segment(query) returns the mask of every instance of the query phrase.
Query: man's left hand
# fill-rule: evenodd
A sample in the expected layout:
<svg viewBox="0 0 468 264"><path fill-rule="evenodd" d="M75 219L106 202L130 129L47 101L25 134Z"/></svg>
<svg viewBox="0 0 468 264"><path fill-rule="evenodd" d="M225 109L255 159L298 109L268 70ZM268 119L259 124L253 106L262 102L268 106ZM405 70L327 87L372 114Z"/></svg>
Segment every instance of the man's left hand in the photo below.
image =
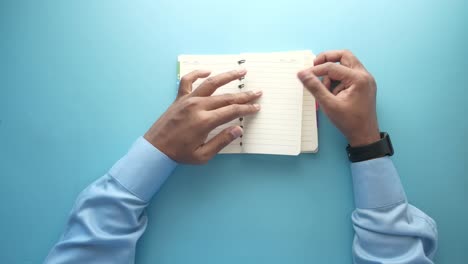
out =
<svg viewBox="0 0 468 264"><path fill-rule="evenodd" d="M207 78L196 90L192 91L192 85L199 78L204 78L209 76L211 72L196 70L182 77L180 83L178 97L163 115L153 125L144 136L150 143L178 163L199 164L205 163L235 139L242 135L243 131L240 126L232 126L225 129L210 140L206 142L209 133L217 127L240 117L253 114L260 110L259 104L249 104L261 96L262 92L247 92L212 96L216 89L232 81L239 79L246 74L246 70L235 70Z"/></svg>

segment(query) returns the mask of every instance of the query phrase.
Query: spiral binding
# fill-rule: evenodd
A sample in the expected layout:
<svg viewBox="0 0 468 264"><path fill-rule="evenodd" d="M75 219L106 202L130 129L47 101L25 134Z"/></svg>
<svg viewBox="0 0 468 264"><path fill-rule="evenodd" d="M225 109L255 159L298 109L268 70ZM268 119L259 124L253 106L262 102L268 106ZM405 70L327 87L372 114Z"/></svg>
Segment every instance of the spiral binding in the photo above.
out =
<svg viewBox="0 0 468 264"><path fill-rule="evenodd" d="M240 78L239 79L239 83L238 87L241 92L245 85L244 82L245 77L244 76ZM243 122L244 118L242 117L239 118L240 126L243 130ZM246 61L244 58L243 60L239 60L238 63L239 66L245 63ZM242 146L243 145L242 140L242 134L240 137L240 146Z"/></svg>

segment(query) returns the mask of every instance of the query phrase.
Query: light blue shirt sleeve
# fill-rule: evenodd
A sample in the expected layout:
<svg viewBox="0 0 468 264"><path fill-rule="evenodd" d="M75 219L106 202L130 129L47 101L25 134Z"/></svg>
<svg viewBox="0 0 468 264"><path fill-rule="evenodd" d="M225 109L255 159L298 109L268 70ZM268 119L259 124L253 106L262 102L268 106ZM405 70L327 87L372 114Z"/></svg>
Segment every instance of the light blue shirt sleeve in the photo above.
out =
<svg viewBox="0 0 468 264"><path fill-rule="evenodd" d="M141 136L134 144L126 155L117 162L106 175L100 178L83 191L78 197L72 210L65 230L59 241L52 249L44 262L52 264L68 263L98 263L102 264L109 263L134 263L136 243L146 228L147 222L145 210L151 197L157 192L166 179L170 175L177 164L149 143Z"/></svg>
<svg viewBox="0 0 468 264"><path fill-rule="evenodd" d="M72 210L64 232L59 241L52 249L44 263L134 263L136 245L147 225L145 210L150 200L174 169L177 164L141 137L134 144L126 155L113 166L108 173L93 183L79 195ZM352 218L356 235L353 244L353 258L355 263L431 263L437 246L437 229L434 221L418 209L408 204L396 170L390 158L382 158L351 164L353 179L356 209L353 213Z"/></svg>
<svg viewBox="0 0 468 264"><path fill-rule="evenodd" d="M437 229L435 221L418 209L408 203L398 174L390 158L385 157L351 164L351 170L353 178L354 196L356 208L352 215L352 220L355 233L353 244L353 257L354 263L363 264L407 263L416 263L420 264L431 263L437 248Z"/></svg>

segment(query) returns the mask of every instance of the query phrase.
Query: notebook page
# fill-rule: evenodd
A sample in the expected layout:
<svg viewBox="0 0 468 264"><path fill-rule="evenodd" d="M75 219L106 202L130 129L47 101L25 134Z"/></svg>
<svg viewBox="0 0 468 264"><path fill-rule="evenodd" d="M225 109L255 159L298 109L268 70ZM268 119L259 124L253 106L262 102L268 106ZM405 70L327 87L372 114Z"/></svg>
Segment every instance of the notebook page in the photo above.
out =
<svg viewBox="0 0 468 264"><path fill-rule="evenodd" d="M209 70L212 72L210 76L214 76L224 72L239 68L238 62L241 58L237 55L181 55L178 57L179 65L179 76L181 77L190 72L198 69ZM218 95L228 93L239 93L239 87L238 89L239 81L234 81L217 89L212 95ZM241 138L238 138L225 147L220 153L240 153L242 148L241 145ZM240 125L239 119L235 119L228 123L219 126L209 133L207 140L209 140L226 128L235 125ZM198 79L193 85L193 91L205 80L203 79Z"/></svg>
<svg viewBox="0 0 468 264"><path fill-rule="evenodd" d="M266 54L243 54L242 57L246 60L243 65L248 71L244 81L246 90L263 90L263 96L257 101L261 106L260 112L255 115L244 118L243 153L249 153L295 155L299 155L301 148L301 138L303 89L302 85L296 76L298 71L304 67L304 57L302 54L296 55L291 55L264 53Z"/></svg>
<svg viewBox="0 0 468 264"><path fill-rule="evenodd" d="M301 152L306 153L314 153L318 151L318 132L317 119L316 104L314 96L304 87L303 98L302 130L301 137ZM304 56L304 68L311 68L314 64L315 55L309 50L301 50L299 51L277 52L273 54L292 54L296 55L301 54Z"/></svg>
<svg viewBox="0 0 468 264"><path fill-rule="evenodd" d="M316 102L314 96L304 87L303 106L302 134L301 145L301 152L318 152L318 130L317 121ZM305 68L311 68L314 64L315 55L310 51L303 51L304 56L305 60Z"/></svg>

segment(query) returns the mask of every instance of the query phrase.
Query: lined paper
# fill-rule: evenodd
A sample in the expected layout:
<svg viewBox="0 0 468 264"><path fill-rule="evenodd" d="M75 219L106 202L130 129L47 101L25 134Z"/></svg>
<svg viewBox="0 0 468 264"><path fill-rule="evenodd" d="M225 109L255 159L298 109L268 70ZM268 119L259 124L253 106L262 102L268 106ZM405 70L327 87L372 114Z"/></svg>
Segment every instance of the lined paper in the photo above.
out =
<svg viewBox="0 0 468 264"><path fill-rule="evenodd" d="M303 106L302 133L301 146L301 152L318 152L318 130L317 121L316 102L314 96L304 87ZM305 68L309 68L314 66L314 62L315 56L312 52L308 51L303 51L304 55L305 63Z"/></svg>
<svg viewBox="0 0 468 264"><path fill-rule="evenodd" d="M316 102L314 97L304 86L303 99L302 128L301 139L301 152L306 153L314 153L318 151L318 127L316 107ZM300 51L277 52L271 54L287 54L302 55L304 58L304 68L311 68L314 64L315 55L309 50L302 50Z"/></svg>
<svg viewBox="0 0 468 264"><path fill-rule="evenodd" d="M248 72L244 81L246 90L263 90L263 96L257 101L261 106L261 111L255 115L246 117L244 119L243 153L281 154L286 155L298 155L301 150L301 140L303 89L302 85L296 76L298 71L304 68L304 58L303 54L269 53L267 54L243 54L242 58L246 60L244 66Z"/></svg>
<svg viewBox="0 0 468 264"><path fill-rule="evenodd" d="M178 59L180 69L179 76L181 77L190 72L196 70L210 70L212 76L235 69L239 68L238 62L241 58L237 55L180 55ZM217 89L212 95L218 95L228 93L238 93L239 91L238 84L239 86L239 81L234 81ZM241 144L241 138L238 138L225 147L220 153L240 153L242 149ZM238 118L228 123L221 125L209 133L207 140L209 140L226 128L232 126L241 124ZM203 79L198 79L193 85L193 91L205 80Z"/></svg>

